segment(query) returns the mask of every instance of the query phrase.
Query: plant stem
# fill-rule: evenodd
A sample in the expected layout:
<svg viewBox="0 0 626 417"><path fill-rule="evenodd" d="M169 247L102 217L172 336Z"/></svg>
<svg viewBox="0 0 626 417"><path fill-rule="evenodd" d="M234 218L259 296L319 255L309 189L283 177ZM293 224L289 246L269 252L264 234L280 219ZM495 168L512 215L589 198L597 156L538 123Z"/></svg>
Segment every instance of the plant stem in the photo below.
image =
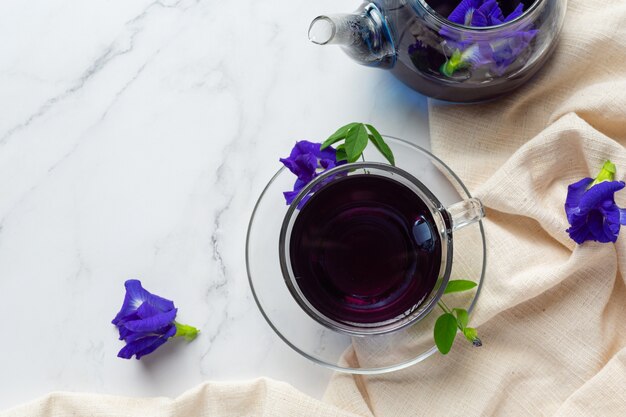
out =
<svg viewBox="0 0 626 417"><path fill-rule="evenodd" d="M437 303L440 308L446 313L452 314L452 312L449 308L443 301L444 300L439 300Z"/></svg>
<svg viewBox="0 0 626 417"><path fill-rule="evenodd" d="M444 300L439 300L437 303L438 305L445 313L454 315L450 309L443 301ZM457 326L462 332L464 329L464 327L460 325L460 324L457 319Z"/></svg>
<svg viewBox="0 0 626 417"><path fill-rule="evenodd" d="M187 341L191 341L196 338L199 332L197 328L174 321L175 326L176 330L174 337L184 337Z"/></svg>
<svg viewBox="0 0 626 417"><path fill-rule="evenodd" d="M361 155L360 155L363 162L366 162L364 158L364 156L362 152ZM364 172L367 174L371 173L368 171L370 170L365 169L364 168Z"/></svg>

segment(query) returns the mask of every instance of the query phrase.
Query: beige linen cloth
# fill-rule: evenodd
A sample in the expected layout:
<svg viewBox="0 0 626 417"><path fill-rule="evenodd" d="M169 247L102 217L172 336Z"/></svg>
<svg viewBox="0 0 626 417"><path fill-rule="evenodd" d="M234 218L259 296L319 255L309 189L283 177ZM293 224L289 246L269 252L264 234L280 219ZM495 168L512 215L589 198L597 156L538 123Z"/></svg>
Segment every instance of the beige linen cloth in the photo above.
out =
<svg viewBox="0 0 626 417"><path fill-rule="evenodd" d="M421 364L396 373L372 377L335 375L322 402L311 399L285 384L263 379L239 384L204 384L175 399L135 399L83 394L54 394L4 413L0 416L165 416L340 416L389 417L412 416L626 416L626 290L623 272L626 267L625 235L614 245L589 242L577 247L566 235L567 223L563 208L568 184L587 176L594 176L607 158L616 163L618 180L626 176L626 0L570 0L560 43L554 57L533 81L512 95L488 103L462 106L433 103L431 107L432 150L450 165L487 207L488 267L486 283L473 319L485 344L480 350L460 341L445 358L438 354ZM622 207L626 205L625 190L616 198Z"/></svg>

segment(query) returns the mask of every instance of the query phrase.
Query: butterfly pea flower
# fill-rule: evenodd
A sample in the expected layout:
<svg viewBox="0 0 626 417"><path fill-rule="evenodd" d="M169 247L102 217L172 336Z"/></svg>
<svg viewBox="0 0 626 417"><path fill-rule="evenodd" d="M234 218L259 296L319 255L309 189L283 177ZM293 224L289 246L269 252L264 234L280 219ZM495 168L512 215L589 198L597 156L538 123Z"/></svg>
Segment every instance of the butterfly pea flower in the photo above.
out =
<svg viewBox="0 0 626 417"><path fill-rule="evenodd" d="M112 322L118 328L120 339L127 343L118 353L119 358L130 359L134 354L137 360L154 351L172 337L183 337L189 341L194 340L199 331L194 327L176 322L177 309L171 301L153 294L143 288L141 282L133 279L125 282L126 292L122 307Z"/></svg>
<svg viewBox="0 0 626 417"><path fill-rule="evenodd" d="M614 181L615 165L608 160L596 178L584 178L568 186L568 191L565 204L565 210L570 227L566 230L569 235L576 243L581 244L588 240L596 241L604 243L616 241L620 230L621 225L626 225L626 210L620 208L615 204L614 194L625 187L625 183L621 181Z"/></svg>
<svg viewBox="0 0 626 417"><path fill-rule="evenodd" d="M304 140L296 142L288 158L280 158L280 162L294 174L297 176L293 190L289 191L283 193L287 204L291 204L301 190L320 173L326 170L345 163L347 161L337 161L336 150L330 146L321 150L321 143L315 143Z"/></svg>
<svg viewBox="0 0 626 417"><path fill-rule="evenodd" d="M439 33L448 39L447 43L454 51L440 69L441 73L447 76L451 76L460 69L486 67L497 74L502 75L508 66L515 62L537 34L538 30L518 30L502 31L496 39L488 41L476 39L470 34L466 34L462 39L457 39L458 35L454 36L449 29L443 28ZM448 20L461 25L472 27L483 27L500 25L511 21L519 17L523 12L524 4L520 3L509 15L504 16L497 0L462 0L459 4L448 16Z"/></svg>

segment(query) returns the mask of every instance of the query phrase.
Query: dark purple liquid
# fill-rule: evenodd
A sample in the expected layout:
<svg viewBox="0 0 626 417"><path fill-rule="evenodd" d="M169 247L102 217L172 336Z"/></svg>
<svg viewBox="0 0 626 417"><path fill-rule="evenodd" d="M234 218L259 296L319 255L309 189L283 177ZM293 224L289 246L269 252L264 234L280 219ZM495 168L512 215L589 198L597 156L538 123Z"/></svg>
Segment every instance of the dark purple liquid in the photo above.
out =
<svg viewBox="0 0 626 417"><path fill-rule="evenodd" d="M433 219L427 207L417 195L405 186L385 177L371 174L362 174L337 179L315 193L303 207L294 224L291 236L290 251L292 265L299 287L307 300L320 312L327 317L340 322L377 323L409 313L431 293L437 280L440 267L441 255L440 239L433 226Z"/></svg>

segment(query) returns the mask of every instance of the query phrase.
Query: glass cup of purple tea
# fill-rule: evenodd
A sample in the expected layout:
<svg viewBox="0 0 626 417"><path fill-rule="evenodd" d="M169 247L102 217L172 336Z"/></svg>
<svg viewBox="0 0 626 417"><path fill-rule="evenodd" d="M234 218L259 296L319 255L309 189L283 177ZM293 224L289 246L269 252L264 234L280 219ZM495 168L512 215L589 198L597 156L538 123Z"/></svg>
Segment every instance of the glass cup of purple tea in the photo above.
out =
<svg viewBox="0 0 626 417"><path fill-rule="evenodd" d="M279 254L282 273L290 292L298 304L310 317L330 329L350 335L374 335L395 331L418 321L429 313L443 294L451 274L454 231L479 221L484 215L483 204L473 197L445 208L433 193L416 178L402 169L386 164L371 162L358 162L333 168L319 175L303 189L289 207L282 223L279 240Z"/></svg>

